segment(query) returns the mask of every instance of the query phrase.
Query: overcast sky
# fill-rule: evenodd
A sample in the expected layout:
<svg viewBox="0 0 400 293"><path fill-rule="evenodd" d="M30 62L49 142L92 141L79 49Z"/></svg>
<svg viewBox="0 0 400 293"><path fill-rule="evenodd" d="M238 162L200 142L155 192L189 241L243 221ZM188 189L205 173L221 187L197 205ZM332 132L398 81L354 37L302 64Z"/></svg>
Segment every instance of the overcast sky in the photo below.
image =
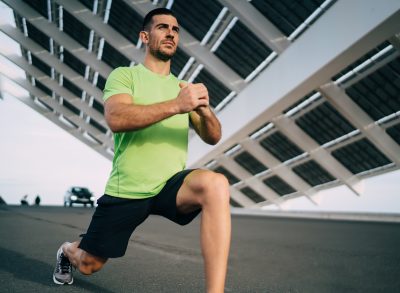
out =
<svg viewBox="0 0 400 293"><path fill-rule="evenodd" d="M62 205L64 192L72 185L86 186L98 197L103 194L104 189L111 167L111 161L105 158L18 100L15 95L27 95L26 92L17 87L9 80L0 74L0 87L14 94L2 93L4 100L0 100L0 194L5 201L10 204L18 204L23 195L28 194L28 200L31 204L38 193L41 197L42 203L48 205ZM317 198L319 205L312 204L309 200L304 197L289 201L282 206L286 209L291 210L336 211L364 211L400 213L400 170L363 180L364 192L361 196L354 195L346 186L337 187L320 193ZM0 33L0 72L7 73L14 77L24 76L23 72L8 62L1 54L15 53L19 50L18 46L2 33ZM12 20L12 14L0 1L0 22ZM271 206L267 209L276 209L276 206Z"/></svg>

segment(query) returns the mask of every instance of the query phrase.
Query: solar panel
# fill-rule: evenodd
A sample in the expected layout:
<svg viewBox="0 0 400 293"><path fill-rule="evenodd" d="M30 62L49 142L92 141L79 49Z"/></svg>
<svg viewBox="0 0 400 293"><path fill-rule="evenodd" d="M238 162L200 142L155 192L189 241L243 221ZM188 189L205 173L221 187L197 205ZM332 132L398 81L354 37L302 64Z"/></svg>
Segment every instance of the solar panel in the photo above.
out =
<svg viewBox="0 0 400 293"><path fill-rule="evenodd" d="M285 114L291 110L295 108L308 99L312 96L317 93L314 89L313 91L308 94L299 100L297 101L292 105L283 111L284 115Z"/></svg>
<svg viewBox="0 0 400 293"><path fill-rule="evenodd" d="M230 205L234 207L242 207L242 205L241 205L236 201L234 199L230 198Z"/></svg>
<svg viewBox="0 0 400 293"><path fill-rule="evenodd" d="M310 160L293 168L293 171L310 185L315 186L323 184L329 182L333 181L337 178L334 177L316 162L314 160Z"/></svg>
<svg viewBox="0 0 400 293"><path fill-rule="evenodd" d="M325 0L310 0L306 1L302 0L283 0L279 1L271 0L252 0L250 3L257 9L279 29L287 36L288 36L310 16Z"/></svg>
<svg viewBox="0 0 400 293"><path fill-rule="evenodd" d="M64 9L63 12L63 29L65 33L66 33L83 46L83 47L88 48L89 43L90 29L85 26L84 24L74 17L74 16Z"/></svg>
<svg viewBox="0 0 400 293"><path fill-rule="evenodd" d="M65 107L72 112L77 115L80 115L80 110L65 99L63 99L63 106Z"/></svg>
<svg viewBox="0 0 400 293"><path fill-rule="evenodd" d="M396 124L396 125L390 127L386 129L386 131L400 146L400 124Z"/></svg>
<svg viewBox="0 0 400 293"><path fill-rule="evenodd" d="M139 38L139 33L142 28L143 17L134 10L127 4L123 1L119 0L113 0L111 6L108 24L125 37L133 43L136 44Z"/></svg>
<svg viewBox="0 0 400 293"><path fill-rule="evenodd" d="M39 81L37 80L35 80L35 84L37 88L38 88L44 92L49 96L51 97L52 95L52 90L51 90L46 86Z"/></svg>
<svg viewBox="0 0 400 293"><path fill-rule="evenodd" d="M321 144L331 141L355 130L355 127L346 119L328 102L325 102L295 120L296 124L301 128L316 141Z"/></svg>
<svg viewBox="0 0 400 293"><path fill-rule="evenodd" d="M213 23L219 14L223 7L218 1L197 1L175 0L171 9L177 17L179 24L187 30L191 34L200 41L201 41L206 34Z"/></svg>
<svg viewBox="0 0 400 293"><path fill-rule="evenodd" d="M296 145L286 136L280 132L276 131L259 142L261 146L272 154L282 162L286 161L304 153L300 148Z"/></svg>
<svg viewBox="0 0 400 293"><path fill-rule="evenodd" d="M130 64L130 60L123 55L117 50L106 42L105 41L103 49L102 60L113 68L115 68L123 66L129 66Z"/></svg>
<svg viewBox="0 0 400 293"><path fill-rule="evenodd" d="M104 114L104 105L95 100L93 100L93 104L92 107L102 114Z"/></svg>
<svg viewBox="0 0 400 293"><path fill-rule="evenodd" d="M258 67L259 64L265 60L272 50L269 48L254 34L239 21L238 21L230 31L222 43L214 53L219 57L243 78L245 78Z"/></svg>
<svg viewBox="0 0 400 293"><path fill-rule="evenodd" d="M48 17L47 0L23 0L23 2L24 2L30 6L38 12L47 19Z"/></svg>
<svg viewBox="0 0 400 293"><path fill-rule="evenodd" d="M390 41L386 41L384 42L375 48L370 51L359 59L353 63L348 66L344 69L334 76L332 78L333 82L334 81L338 79L342 76L344 75L366 61L379 52L383 49L390 45ZM381 58L384 58L385 54L384 56L381 56Z"/></svg>
<svg viewBox="0 0 400 293"><path fill-rule="evenodd" d="M95 0L79 0L79 2L80 2L85 5L85 6L91 10L93 9L94 1Z"/></svg>
<svg viewBox="0 0 400 293"><path fill-rule="evenodd" d="M106 79L100 75L98 75L97 83L96 85L99 89L103 91L104 87L105 87Z"/></svg>
<svg viewBox="0 0 400 293"><path fill-rule="evenodd" d="M64 63L71 67L74 70L78 73L83 76L85 75L86 65L78 59L72 54L68 51L68 50L64 49L63 56Z"/></svg>
<svg viewBox="0 0 400 293"><path fill-rule="evenodd" d="M82 94L82 90L78 87L72 82L71 82L66 78L64 76L63 81L63 86L76 96L80 98L81 98Z"/></svg>
<svg viewBox="0 0 400 293"><path fill-rule="evenodd" d="M219 81L205 69L202 69L198 76L195 78L194 82L197 83L204 83L208 90L209 95L210 99L210 103L212 107L216 107L225 97L227 97L230 92L230 90L224 86L224 84Z"/></svg>
<svg viewBox="0 0 400 293"><path fill-rule="evenodd" d="M372 118L376 121L395 112L400 111L400 57L399 57L347 88L346 92L351 98L357 104Z"/></svg>
<svg viewBox="0 0 400 293"><path fill-rule="evenodd" d="M243 151L233 159L244 168L252 174L254 175L264 171L268 169L266 167L247 151Z"/></svg>
<svg viewBox="0 0 400 293"><path fill-rule="evenodd" d="M107 131L108 130L99 123L92 118L90 118L89 123L89 124L93 126L101 132L105 134Z"/></svg>
<svg viewBox="0 0 400 293"><path fill-rule="evenodd" d="M42 47L46 49L46 50L50 52L50 38L42 32L39 30L29 22L27 20L26 24L28 33L28 37L34 41Z"/></svg>
<svg viewBox="0 0 400 293"><path fill-rule="evenodd" d="M49 66L45 63L36 57L32 54L31 56L32 64L33 65L36 67L41 71L50 77L51 77L51 67Z"/></svg>
<svg viewBox="0 0 400 293"><path fill-rule="evenodd" d="M350 171L354 174L369 170L389 164L391 161L382 153L368 140L364 138L340 148L333 151L332 155L346 167Z"/></svg>
<svg viewBox="0 0 400 293"><path fill-rule="evenodd" d="M240 191L248 197L253 201L256 203L262 202L267 200L264 198L252 189L249 187L244 187L246 188L242 188Z"/></svg>
<svg viewBox="0 0 400 293"><path fill-rule="evenodd" d="M280 176L275 175L275 176L270 177L263 180L264 184L271 188L273 190L278 194L281 196L295 192L296 192L296 190L292 188L292 187L279 177Z"/></svg>
<svg viewBox="0 0 400 293"><path fill-rule="evenodd" d="M236 183L240 181L240 180L225 168L221 166L218 167L214 169L215 172L223 174L228 180L231 185Z"/></svg>

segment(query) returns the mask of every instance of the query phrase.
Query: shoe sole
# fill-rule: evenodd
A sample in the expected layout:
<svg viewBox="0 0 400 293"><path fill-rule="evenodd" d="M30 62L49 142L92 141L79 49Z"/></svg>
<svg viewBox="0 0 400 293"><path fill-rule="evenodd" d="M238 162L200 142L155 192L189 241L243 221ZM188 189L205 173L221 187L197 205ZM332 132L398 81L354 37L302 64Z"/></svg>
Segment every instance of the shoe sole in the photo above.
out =
<svg viewBox="0 0 400 293"><path fill-rule="evenodd" d="M58 285L62 285L66 284L69 285L73 284L73 279L69 282L61 282L56 279L54 275L53 274L53 279L54 283Z"/></svg>
<svg viewBox="0 0 400 293"><path fill-rule="evenodd" d="M69 285L73 284L73 276L70 282L61 282L56 279L54 273L53 275L53 279L54 283L58 285L62 285L66 284ZM61 246L60 248L57 252L56 256L56 260L58 260L59 255L61 252Z"/></svg>

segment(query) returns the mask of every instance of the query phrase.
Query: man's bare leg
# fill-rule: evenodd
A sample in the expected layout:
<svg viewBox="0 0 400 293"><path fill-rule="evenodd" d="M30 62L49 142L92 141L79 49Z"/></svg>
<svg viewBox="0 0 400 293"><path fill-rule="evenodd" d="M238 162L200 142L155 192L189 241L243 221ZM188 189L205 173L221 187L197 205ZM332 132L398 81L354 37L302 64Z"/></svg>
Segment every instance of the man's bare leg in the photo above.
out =
<svg viewBox="0 0 400 293"><path fill-rule="evenodd" d="M201 244L202 252L205 264L205 269L207 292L224 292L228 258L231 235L231 222L229 202L229 184L226 178L221 174L205 170L195 170L187 176L177 195L177 205L179 210L184 213L191 212L200 206L202 208L201 225Z"/></svg>
<svg viewBox="0 0 400 293"><path fill-rule="evenodd" d="M62 247L64 254L68 258L72 265L74 267L80 271L83 275L89 275L100 270L103 266L107 260L106 258L97 257L90 254L83 250L78 247L80 242L81 241L75 241L77 242L69 243L67 242L62 245Z"/></svg>

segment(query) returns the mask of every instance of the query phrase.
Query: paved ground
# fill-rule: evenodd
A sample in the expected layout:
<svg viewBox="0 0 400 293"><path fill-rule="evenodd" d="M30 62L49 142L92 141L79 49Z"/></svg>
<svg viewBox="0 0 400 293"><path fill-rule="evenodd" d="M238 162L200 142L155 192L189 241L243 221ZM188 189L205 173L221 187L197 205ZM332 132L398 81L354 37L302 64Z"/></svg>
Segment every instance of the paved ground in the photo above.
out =
<svg viewBox="0 0 400 293"><path fill-rule="evenodd" d="M226 292L384 292L400 292L400 224L291 219L239 216L234 216L233 221L233 235ZM188 226L180 227L159 217L150 217L139 229L131 240L125 257L109 261L103 270L88 278L76 272L73 286L56 286L52 281L56 250L63 241L76 239L77 235L85 231L93 210L89 208L35 207L11 207L0 206L0 292L75 292L204 292L204 279L198 233L200 220L196 220Z"/></svg>

